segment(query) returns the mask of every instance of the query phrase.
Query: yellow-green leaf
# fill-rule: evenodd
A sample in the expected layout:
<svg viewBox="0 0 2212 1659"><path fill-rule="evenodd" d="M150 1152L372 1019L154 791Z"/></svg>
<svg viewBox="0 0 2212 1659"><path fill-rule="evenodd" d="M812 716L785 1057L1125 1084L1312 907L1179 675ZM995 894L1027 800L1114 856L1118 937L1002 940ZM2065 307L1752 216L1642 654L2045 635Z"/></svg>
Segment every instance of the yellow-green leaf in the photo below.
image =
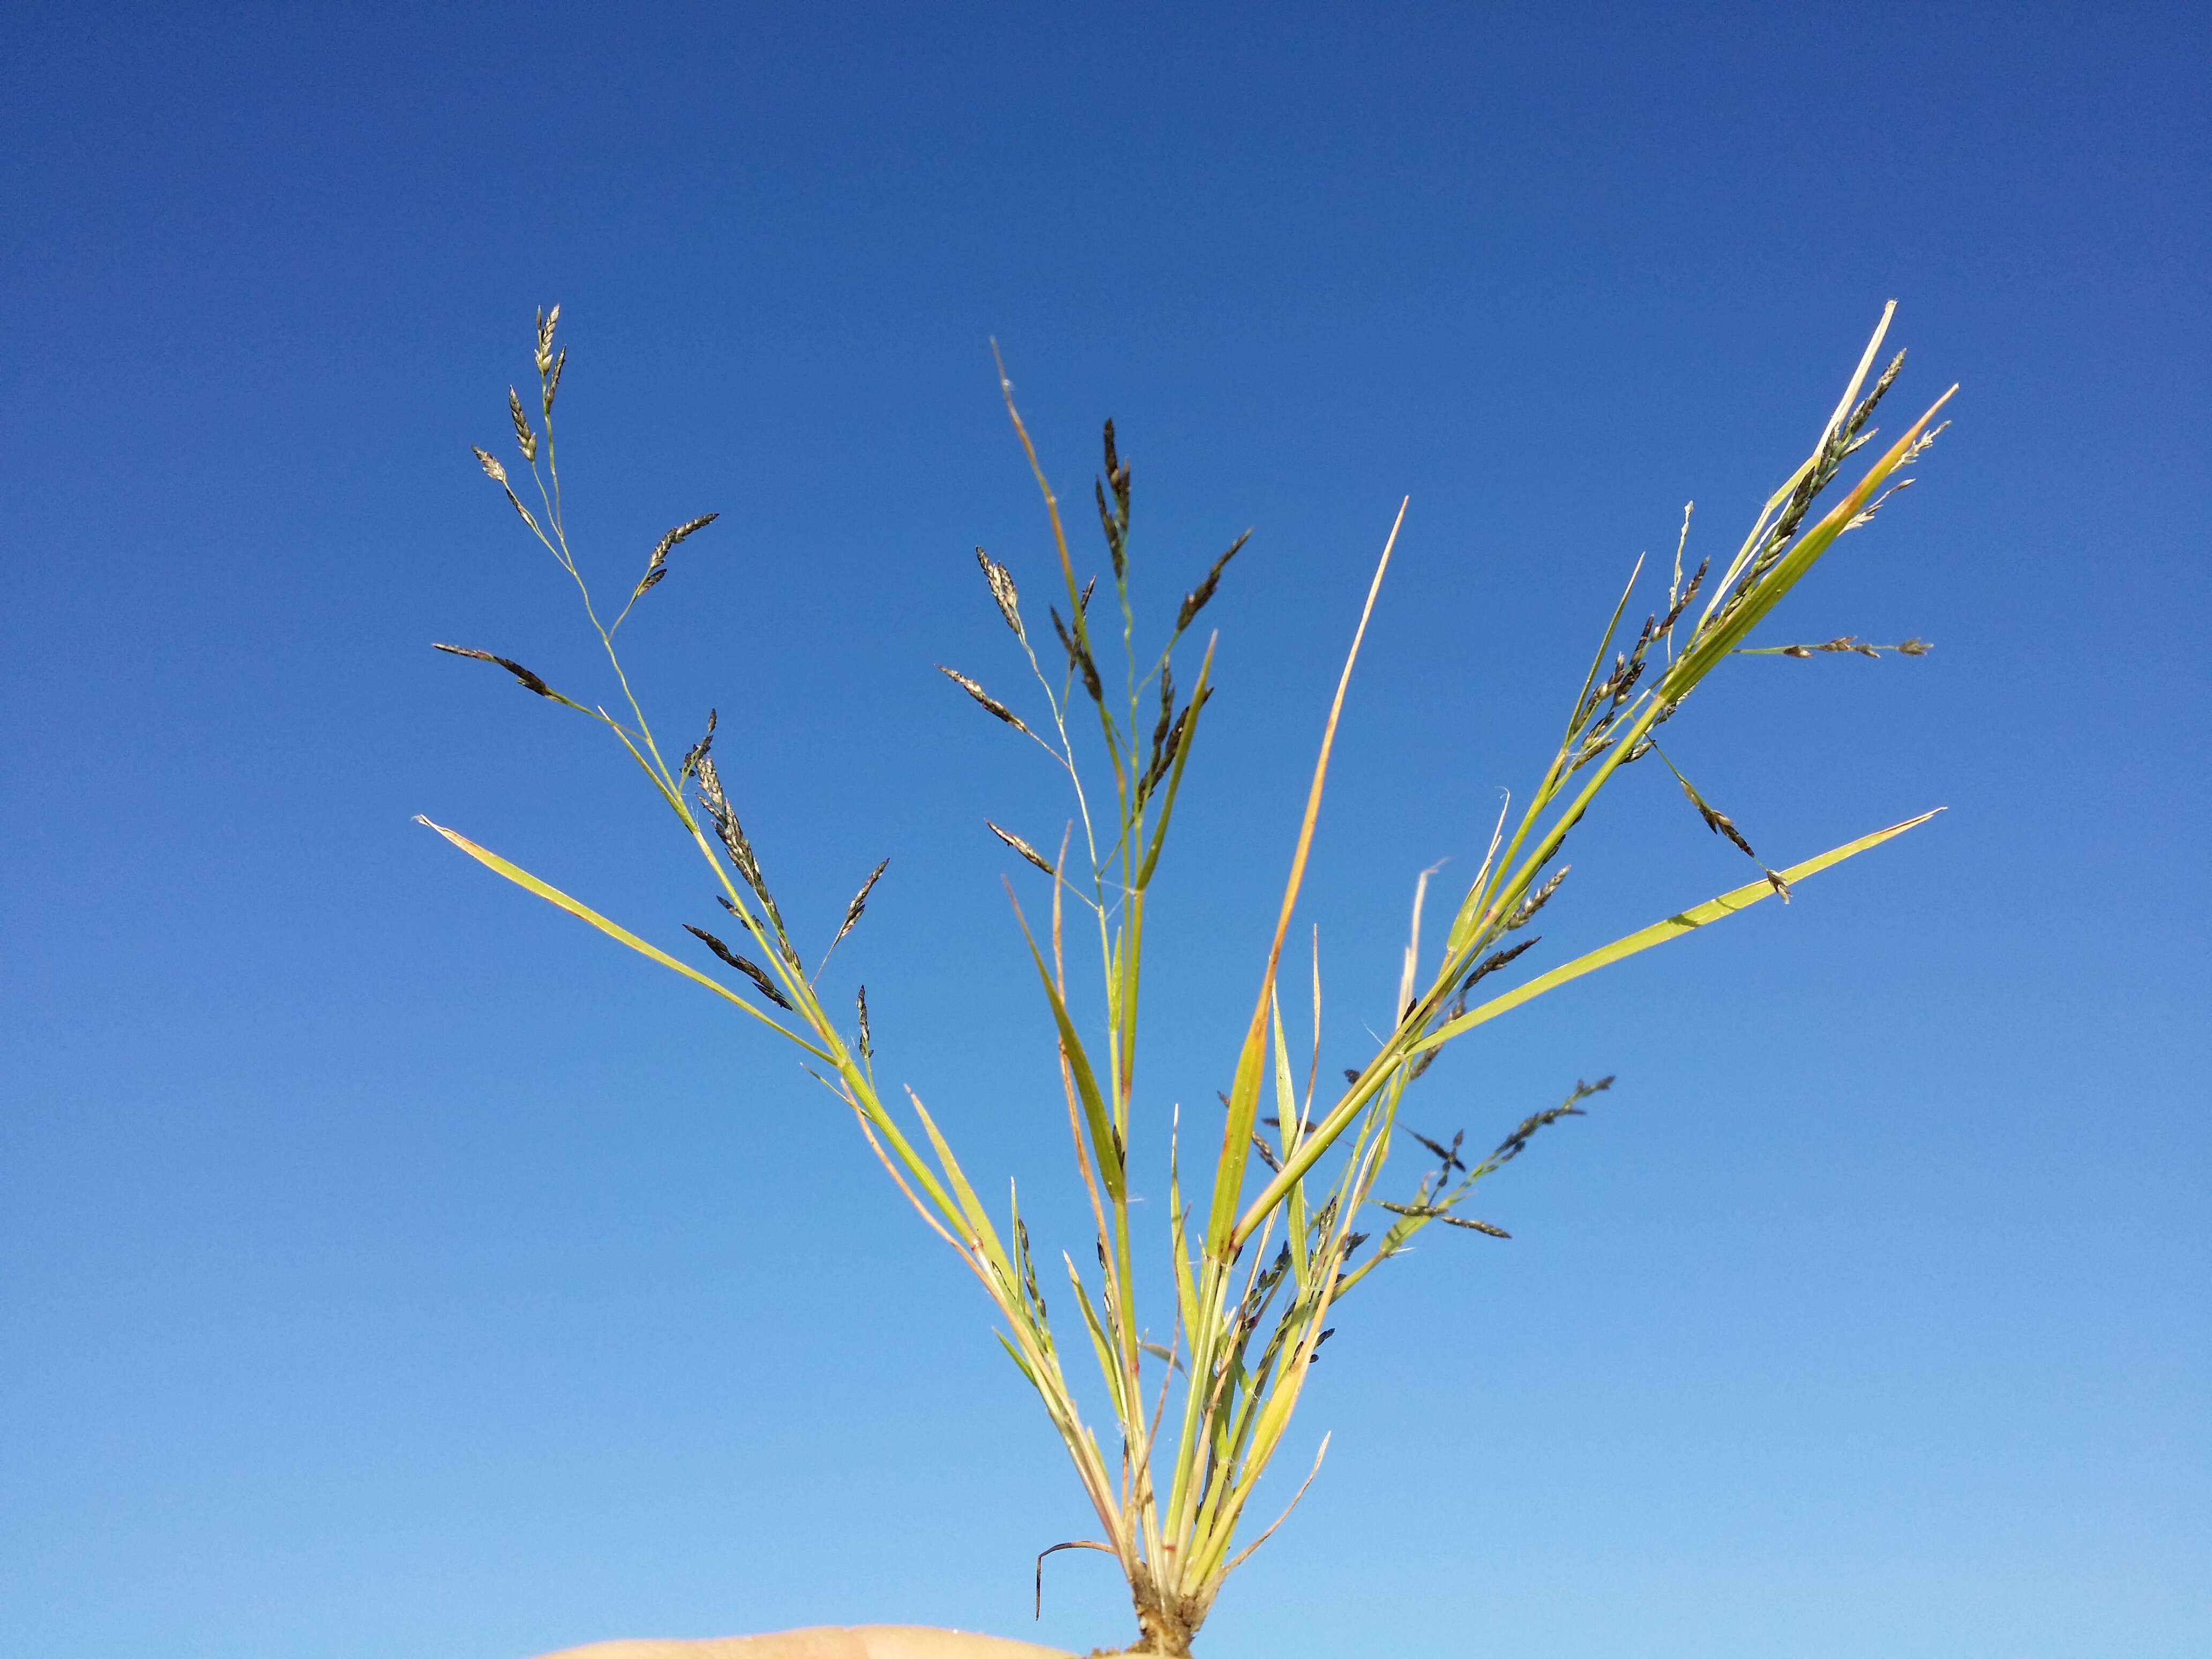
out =
<svg viewBox="0 0 2212 1659"><path fill-rule="evenodd" d="M771 1018L717 981L653 946L580 902L460 834L418 815L416 821L430 828L483 865L652 960L711 990L829 1064L835 1064L832 1056Z"/></svg>
<svg viewBox="0 0 2212 1659"><path fill-rule="evenodd" d="M1572 960L1452 1020L1410 1047L1409 1054L1432 1048L1565 982L1683 935L1774 896L1777 889L1764 877ZM1784 881L1791 885L1929 821L1941 808L1871 834L1781 872Z"/></svg>

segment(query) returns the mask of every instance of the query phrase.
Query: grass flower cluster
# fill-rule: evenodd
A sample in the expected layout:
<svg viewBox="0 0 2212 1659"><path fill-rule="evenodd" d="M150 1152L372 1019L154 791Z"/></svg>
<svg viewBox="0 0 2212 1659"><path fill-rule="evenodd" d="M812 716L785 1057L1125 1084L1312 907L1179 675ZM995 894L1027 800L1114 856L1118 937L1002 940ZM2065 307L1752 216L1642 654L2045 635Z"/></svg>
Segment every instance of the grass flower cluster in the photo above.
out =
<svg viewBox="0 0 2212 1659"><path fill-rule="evenodd" d="M1890 307L1813 446L1721 568L1687 565L1687 511L1662 600L1627 625L1642 561L1607 617L1536 785L1518 812L1502 811L1474 879L1454 901L1439 942L1424 943L1427 874L1418 882L1391 1028L1364 1066L1321 1079L1319 947L1310 972L1313 1045L1294 1047L1284 1024L1285 957L1347 689L1406 510L1385 541L1324 725L1282 896L1245 1024L1224 1041L1234 1055L1219 1140L1183 1175L1176 1116L1139 1108L1136 1089L1148 899L1212 692L1212 646L1191 636L1245 539L1232 542L1185 595L1157 647L1141 647L1129 596L1131 476L1108 422L1093 500L1112 580L1079 582L1061 511L1000 370L1006 410L1038 488L1057 555L1045 634L1006 566L976 550L986 596L1006 623L1027 690L1005 702L964 671L940 670L958 690L1047 757L1072 793L1071 830L1050 852L993 823L991 831L1049 884L1036 923L1015 906L1048 1041L1055 1046L1076 1169L1096 1236L1083 1263L1041 1264L1011 1187L1003 1210L988 1206L918 1095L894 1102L878 1083L865 988L848 1008L820 1000L822 966L860 922L884 865L860 882L820 958L802 956L716 767L714 720L672 761L633 692L615 643L623 619L671 574L671 556L715 515L678 524L652 550L620 612L604 621L565 531L552 419L566 352L556 347L556 307L536 327L537 397L507 398L529 500L495 455L475 452L526 527L576 586L620 695L614 709L569 697L514 660L471 647L437 647L501 667L526 690L602 725L626 750L716 881L724 933L686 926L711 967L686 963L450 828L430 825L471 858L717 996L796 1048L921 1218L973 1273L998 1314L1006 1352L1042 1403L1097 1517L1098 1535L1056 1546L1110 1553L1128 1583L1141 1653L1185 1656L1229 1576L1282 1522L1248 1515L1258 1481L1277 1457L1336 1309L1430 1224L1505 1237L1466 1207L1483 1182L1611 1082L1585 1083L1519 1123L1486 1155L1413 1134L1397 1121L1401 1103L1447 1043L1572 980L1744 910L1926 821L1925 814L1777 870L1682 773L1659 739L1705 679L1737 654L1925 653L1926 642L1751 645L1750 637L1844 535L1867 524L1935 437L1944 398L1879 448L1871 420L1898 378L1902 352L1876 374ZM1670 770L1698 818L1752 860L1754 879L1584 954L1533 973L1531 925L1561 889L1568 841L1618 772L1651 757ZM1133 1267L1132 1160L1165 1158L1170 1285L1141 1289ZM1079 1012L1068 1000L1068 951L1096 951L1103 1006ZM1402 1139L1421 1147L1419 1179L1385 1194L1385 1166ZM1070 1377L1093 1365L1110 1423L1102 1437ZM1140 1305L1173 1333L1164 1346L1145 1339Z"/></svg>

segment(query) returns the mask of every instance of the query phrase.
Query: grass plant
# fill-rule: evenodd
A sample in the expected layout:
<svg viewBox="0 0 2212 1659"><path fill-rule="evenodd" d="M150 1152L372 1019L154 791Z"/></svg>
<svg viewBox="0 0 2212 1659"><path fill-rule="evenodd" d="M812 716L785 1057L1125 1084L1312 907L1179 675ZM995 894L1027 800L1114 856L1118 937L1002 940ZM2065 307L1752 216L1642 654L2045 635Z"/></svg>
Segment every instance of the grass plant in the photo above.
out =
<svg viewBox="0 0 2212 1659"><path fill-rule="evenodd" d="M1000 368L1005 408L1039 491L1056 556L1047 638L1006 567L977 549L981 574L1028 679L1020 709L950 666L947 680L1063 774L1073 807L1069 831L1050 854L994 823L989 829L1048 884L1037 920L1013 906L1060 1078L1075 1164L1095 1235L1087 1265L1041 1266L1011 1184L1003 1210L987 1205L918 1094L879 1085L864 987L849 1009L822 1000L821 967L860 920L884 865L860 884L821 959L803 957L714 763L715 718L672 761L633 690L615 641L623 620L670 574L672 556L715 515L678 524L651 550L618 612L605 621L565 530L552 419L565 357L554 308L536 326L534 409L511 389L507 407L530 501L499 459L474 452L526 529L576 586L619 694L614 709L568 696L514 659L465 647L436 648L501 666L528 690L603 726L628 754L714 878L729 939L687 925L710 968L690 964L453 830L429 825L471 858L728 1003L794 1047L924 1222L973 1273L998 1315L1005 1352L1041 1401L1097 1520L1097 1536L1053 1546L1110 1553L1128 1583L1140 1653L1186 1656L1227 1578L1283 1522L1248 1515L1258 1482L1277 1457L1338 1305L1431 1224L1505 1237L1466 1207L1485 1182L1613 1081L1584 1082L1518 1123L1486 1155L1414 1134L1398 1122L1401 1103L1445 1044L1569 981L1753 907L1928 820L1925 813L1778 869L1765 866L1732 819L1709 803L1658 740L1705 680L1738 654L1924 653L1926 642L1751 645L1751 636L1844 535L1869 523L1934 438L1948 393L1884 447L1869 422L1899 375L1903 353L1875 373L1895 307L1887 307L1832 415L1717 575L1709 560L1685 570L1692 522L1686 508L1663 601L1627 629L1642 560L1598 630L1595 649L1518 817L1502 810L1474 881L1455 897L1439 943L1423 938L1429 874L1418 878L1391 1027L1368 1062L1323 1084L1319 1067L1322 971L1285 963L1345 698L1406 512L1391 526L1334 689L1276 917L1234 1053L1218 1145L1182 1176L1177 1120L1136 1096L1148 897L1211 696L1213 646L1191 635L1246 538L1236 538L1187 592L1157 647L1141 647L1129 596L1131 477L1108 421L1093 500L1112 580L1079 582L1061 509ZM1568 841L1618 772L1651 756L1668 769L1701 822L1737 846L1759 872L1745 884L1516 981L1538 939L1525 931L1561 889ZM1166 1161L1169 1285L1141 1290L1134 1273L1129 1170L1139 1153ZM1079 1013L1068 995L1068 950L1096 951L1103 1006ZM1294 1048L1285 1024L1285 979L1310 997L1314 1042ZM1419 1146L1419 1176L1388 1197L1381 1184L1393 1151ZM1094 1365L1109 1427L1102 1439L1070 1374ZM1070 1317L1050 1322L1044 1281L1063 1273ZM1141 1306L1173 1331L1165 1346L1146 1340ZM1199 659L1188 687L1176 680L1177 653ZM1862 450L1872 459L1825 505Z"/></svg>

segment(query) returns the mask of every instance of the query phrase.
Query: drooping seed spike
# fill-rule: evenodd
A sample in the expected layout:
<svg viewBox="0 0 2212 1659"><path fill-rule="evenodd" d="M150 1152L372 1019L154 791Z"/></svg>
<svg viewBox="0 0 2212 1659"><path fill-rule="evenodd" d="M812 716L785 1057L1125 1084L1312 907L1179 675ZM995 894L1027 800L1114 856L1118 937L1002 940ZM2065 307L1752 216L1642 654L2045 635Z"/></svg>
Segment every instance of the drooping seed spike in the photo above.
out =
<svg viewBox="0 0 2212 1659"><path fill-rule="evenodd" d="M760 902L779 941L781 953L791 961L792 954L787 944L782 943L785 930L777 906L766 885L761 866L741 824L726 798L713 760L702 756L696 766L701 797L733 866Z"/></svg>
<svg viewBox="0 0 2212 1659"><path fill-rule="evenodd" d="M523 665L511 659L477 649L434 641L434 648L441 652L495 664L507 671L525 688L539 696L559 701L565 701L538 676Z"/></svg>
<svg viewBox="0 0 2212 1659"><path fill-rule="evenodd" d="M710 513L673 527L664 535L652 550L645 573L634 592L632 599L642 595L665 575L665 564L670 550L719 518L719 513Z"/></svg>
<svg viewBox="0 0 2212 1659"><path fill-rule="evenodd" d="M1088 694L1103 707L1103 690L1097 670L1085 642L1071 632L1060 617L1055 608L1050 608L1050 614L1056 631L1067 654L1070 665L1080 673ZM1086 586L1082 597L1087 605L1091 588Z"/></svg>
<svg viewBox="0 0 2212 1659"><path fill-rule="evenodd" d="M1469 987L1487 975L1503 969L1521 955L1541 942L1541 936L1534 936L1512 947L1494 953L1480 963L1468 975L1464 983Z"/></svg>
<svg viewBox="0 0 2212 1659"><path fill-rule="evenodd" d="M987 828L1003 842L1029 862L1048 875L1057 875L1054 866L1023 838L986 819Z"/></svg>
<svg viewBox="0 0 2212 1659"><path fill-rule="evenodd" d="M1509 1239L1513 1236L1504 1230L1480 1220L1440 1213L1435 1218L1452 1225L1501 1239Z"/></svg>
<svg viewBox="0 0 2212 1659"><path fill-rule="evenodd" d="M1677 777L1683 791L1710 830L1728 839L1748 857L1757 860L1757 854L1730 818L1711 806L1687 780L1678 773ZM1846 644L1832 641L1825 649L1848 648Z"/></svg>
<svg viewBox="0 0 2212 1659"><path fill-rule="evenodd" d="M1505 925L1506 931L1516 930L1531 920L1555 894L1571 870L1571 866L1562 866L1536 893L1527 897Z"/></svg>
<svg viewBox="0 0 2212 1659"><path fill-rule="evenodd" d="M764 970L747 958L734 951L718 938L701 928L685 923L685 929L701 939L723 962L750 980L762 995L788 1012L793 1006L779 990Z"/></svg>
<svg viewBox="0 0 2212 1659"><path fill-rule="evenodd" d="M959 686L986 710L998 719L1026 734L1034 735L1022 720L1003 704L992 696L976 682L964 674L940 664L938 670Z"/></svg>

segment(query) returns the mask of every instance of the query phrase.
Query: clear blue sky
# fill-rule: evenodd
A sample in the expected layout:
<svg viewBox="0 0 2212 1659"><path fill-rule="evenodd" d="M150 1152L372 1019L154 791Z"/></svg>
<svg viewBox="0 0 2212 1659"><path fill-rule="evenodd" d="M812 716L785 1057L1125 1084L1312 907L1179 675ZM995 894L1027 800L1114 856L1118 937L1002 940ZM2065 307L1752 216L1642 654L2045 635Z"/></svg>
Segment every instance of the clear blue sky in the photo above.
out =
<svg viewBox="0 0 2212 1659"><path fill-rule="evenodd" d="M1087 484L1110 413L1134 462L1139 599L1157 618L1237 530L1256 532L1216 602L1221 691L1156 903L1146 1160L1170 1104L1204 1114L1234 1048L1339 656L1400 496L1413 502L1342 737L1305 914L1322 928L1341 1064L1387 1013L1415 872L1467 872L1502 785L1525 790L1608 603L1639 551L1728 548L1804 451L1887 298L1916 407L1955 380L1957 420L1919 483L1802 588L1770 638L1922 635L1925 660L1739 661L1685 720L1674 750L1777 863L1932 805L1951 811L1905 842L1489 1030L1425 1082L1417 1123L1474 1141L1583 1077L1621 1081L1501 1177L1486 1212L1511 1244L1454 1236L1402 1262L1350 1313L1300 1417L1330 1463L1293 1522L1249 1567L1200 1641L1203 1656L2005 1656L2007 1659L2212 1653L2212 1250L2207 1224L2208 14L2201 8L14 8L0 64L0 558L5 558L4 1060L0 1062L0 1650L10 1656L502 1659L617 1634L910 1620L1077 1648L1127 1638L1111 1569L1061 1556L1030 1623L1030 1558L1085 1526L1081 1500L985 1309L785 1053L410 823L453 823L674 945L707 896L626 761L493 671L432 654L434 638L515 657L605 696L558 576L476 471L467 446L503 447L534 306L558 301L566 476L591 569L632 580L653 539L683 517L722 519L681 552L629 648L665 728L721 709L726 770L787 910L825 933L859 877L890 856L842 972L866 978L886 1066L939 1109L974 1169L1036 1194L1037 1231L1081 1249L1041 1010L985 815L1049 836L1061 806L1017 741L933 672L1016 680L969 550L1044 592L1036 501L995 402L987 342L1000 341L1065 495ZM1636 776L1591 823L1548 930L1564 953L1745 878L1661 776Z"/></svg>

